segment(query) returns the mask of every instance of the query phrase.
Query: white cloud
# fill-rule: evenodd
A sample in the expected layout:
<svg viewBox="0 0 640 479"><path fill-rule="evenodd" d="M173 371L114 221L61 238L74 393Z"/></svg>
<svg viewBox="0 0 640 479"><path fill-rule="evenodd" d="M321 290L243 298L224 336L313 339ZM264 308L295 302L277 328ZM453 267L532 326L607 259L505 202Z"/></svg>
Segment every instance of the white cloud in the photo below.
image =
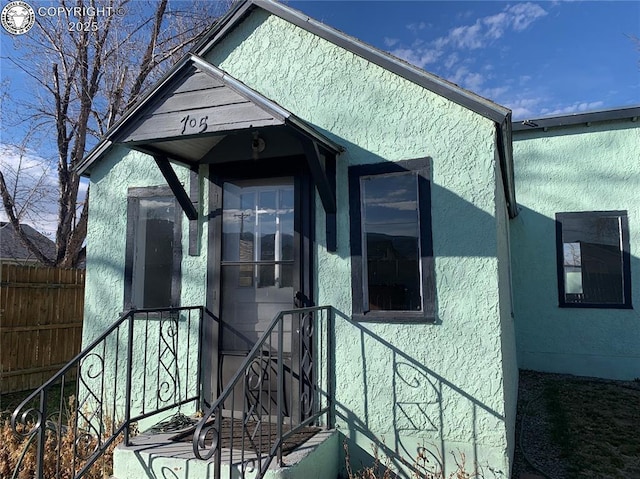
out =
<svg viewBox="0 0 640 479"><path fill-rule="evenodd" d="M451 70L455 64L459 62L460 60L459 56L456 52L452 52L447 58L444 64L444 65L446 69Z"/></svg>
<svg viewBox="0 0 640 479"><path fill-rule="evenodd" d="M596 101L592 102L576 102L570 105L558 108L554 110L549 111L549 115L557 115L586 112L599 109L604 105L604 101Z"/></svg>
<svg viewBox="0 0 640 479"><path fill-rule="evenodd" d="M520 3L507 7L507 11L510 17L510 21L513 29L516 31L522 31L529 27L534 21L548 14L543 8L536 4L528 2L526 3Z"/></svg>
<svg viewBox="0 0 640 479"><path fill-rule="evenodd" d="M390 48L397 44L399 41L399 39L395 38L384 37L384 43L386 47Z"/></svg>
<svg viewBox="0 0 640 479"><path fill-rule="evenodd" d="M519 92L510 98L506 96L501 99L502 95L510 93L507 91L503 92L495 91L496 96L481 94L493 99L500 98L499 102L512 110L512 116L515 121L539 118L546 116L563 115L591 111L600 109L604 105L604 101L589 101L578 102L568 105L559 105L549 108L548 106L551 102L551 98L545 93L528 90L529 91Z"/></svg>
<svg viewBox="0 0 640 479"><path fill-rule="evenodd" d="M414 33L416 33L421 30L431 27L431 25L423 21L415 23L412 23L406 26L406 28Z"/></svg>
<svg viewBox="0 0 640 479"><path fill-rule="evenodd" d="M534 116L533 112L534 111L526 107L514 106L511 107L512 112L512 116L513 120L525 120Z"/></svg>
<svg viewBox="0 0 640 479"><path fill-rule="evenodd" d="M508 27L508 16L506 12L501 12L501 13L487 17L485 17L482 21L488 29L485 34L488 38L493 39L498 39L502 37L506 28Z"/></svg>
<svg viewBox="0 0 640 479"><path fill-rule="evenodd" d="M511 89L507 86L498 86L500 87L487 88L479 90L478 93L482 96L490 99L498 103L502 103L502 99L505 93L506 93Z"/></svg>
<svg viewBox="0 0 640 479"><path fill-rule="evenodd" d="M56 207L57 189L57 182L49 162L32 151L11 146L4 144L0 144L0 162L4 178L8 188L14 197L20 222L25 223L52 238L55 234L57 214ZM0 221L9 221L4 208L0 208Z"/></svg>
<svg viewBox="0 0 640 479"><path fill-rule="evenodd" d="M477 49L485 46L483 27L480 21L477 21L474 25L457 27L452 29L449 33L448 38L456 47L463 49Z"/></svg>
<svg viewBox="0 0 640 479"><path fill-rule="evenodd" d="M461 65L453 72L448 76L448 80L470 90L478 92L486 80L486 77L480 73L469 71L468 67Z"/></svg>
<svg viewBox="0 0 640 479"><path fill-rule="evenodd" d="M540 116L541 114L540 106L546 104L549 100L543 95L537 95L531 92L527 92L513 98L509 98L501 103L512 110L512 118L515 120L525 120Z"/></svg>
<svg viewBox="0 0 640 479"><path fill-rule="evenodd" d="M520 32L528 28L534 21L547 15L547 12L539 5L528 2L505 6L504 10L497 14L488 16L477 19L475 24L456 27L450 30L447 38L460 49L476 49L485 47L493 41L501 38L509 30Z"/></svg>
<svg viewBox="0 0 640 479"><path fill-rule="evenodd" d="M532 77L529 75L523 75L519 77L519 82L520 86L523 86L531 81Z"/></svg>
<svg viewBox="0 0 640 479"><path fill-rule="evenodd" d="M447 70L452 70L460 60L456 51L467 50L475 50L486 47L502 37L509 31L520 32L526 29L534 22L548 14L542 7L533 3L527 2L504 6L502 11L496 14L479 18L473 23L454 27L445 35L428 42L418 41L409 46L404 46L395 41L391 44L384 43L391 47L396 47L391 53L410 62L421 68L436 61L446 54L447 59L444 65ZM431 26L423 22L417 22L406 26L415 36Z"/></svg>
<svg viewBox="0 0 640 479"><path fill-rule="evenodd" d="M434 63L439 59L443 52L435 50L423 49L414 49L400 48L402 49L397 49L392 52L394 55L414 65L424 68L426 65Z"/></svg>
<svg viewBox="0 0 640 479"><path fill-rule="evenodd" d="M485 78L482 74L478 73L469 73L464 79L463 85L468 89L474 91L478 91L485 82Z"/></svg>

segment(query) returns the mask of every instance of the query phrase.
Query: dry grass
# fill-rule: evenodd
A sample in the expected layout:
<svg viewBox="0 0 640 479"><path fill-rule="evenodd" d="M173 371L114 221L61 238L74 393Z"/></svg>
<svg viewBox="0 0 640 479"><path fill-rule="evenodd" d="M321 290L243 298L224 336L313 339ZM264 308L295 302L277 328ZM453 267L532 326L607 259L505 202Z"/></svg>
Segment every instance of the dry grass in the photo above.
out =
<svg viewBox="0 0 640 479"><path fill-rule="evenodd" d="M430 455L425 447L420 447L412 464L408 464L411 471L411 479L480 479L484 478L482 472L477 469L472 472L467 472L465 453L456 454L452 452L453 459L457 466L455 470L447 475L438 466L434 466L429 459ZM378 446L374 444L372 447L373 457L373 464L370 466L363 466L358 471L353 471L347 443L346 440L343 446L345 451L345 462L348 479L395 479L400 476L393 470L390 457L386 455L383 461L380 456L380 452ZM442 464L442 458L438 462Z"/></svg>
<svg viewBox="0 0 640 479"><path fill-rule="evenodd" d="M551 419L551 438L560 449L571 477L600 478L640 478L640 435L637 430L640 425L640 387L636 388L619 382L592 380L576 378L557 380L549 377L544 388L544 397L545 405Z"/></svg>
<svg viewBox="0 0 640 479"><path fill-rule="evenodd" d="M351 466L351 460L346 439L343 445L345 453L345 462L348 479L394 479L396 476L391 467L391 460L387 455L383 462L380 458L379 450L377 445L372 445L374 461L371 466L365 466L354 472Z"/></svg>
<svg viewBox="0 0 640 479"><path fill-rule="evenodd" d="M66 421L58 433L56 428L47 429L46 434L44 458L44 475L42 479L71 479L87 462L98 443L98 438L82 433L81 429L76 431L74 397L70 397ZM0 478L30 479L36 477L36 438L24 437L14 432L8 417L5 415L0 426ZM113 450L122 439L121 434L107 449L105 453L92 465L85 477L89 479L105 479L112 475ZM114 422L104 418L104 425L103 442L113 434ZM27 424L26 428L19 425L18 432L22 433L28 431L32 424ZM14 476L17 467L19 472Z"/></svg>

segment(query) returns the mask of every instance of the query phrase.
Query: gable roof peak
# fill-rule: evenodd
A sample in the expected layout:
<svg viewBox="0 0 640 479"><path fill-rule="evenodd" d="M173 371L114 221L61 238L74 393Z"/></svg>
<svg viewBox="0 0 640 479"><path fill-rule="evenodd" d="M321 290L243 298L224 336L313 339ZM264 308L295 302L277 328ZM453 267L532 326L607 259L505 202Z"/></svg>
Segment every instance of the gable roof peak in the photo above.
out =
<svg viewBox="0 0 640 479"><path fill-rule="evenodd" d="M260 8L356 55L463 107L493 121L496 127L496 139L508 209L510 217L517 216L513 170L511 110L468 90L439 77L318 21L297 10L273 0L243 0L234 4L225 16L224 15L193 50L196 55L204 56L218 44L230 32L246 18L256 8Z"/></svg>
<svg viewBox="0 0 640 479"><path fill-rule="evenodd" d="M229 11L216 23L200 43L191 50L196 54L203 57L212 49L233 29L256 8L260 8L357 55L420 86L454 102L495 122L501 124L511 120L511 110L447 80L435 75L345 33L310 17L302 12L273 0L242 0L233 4Z"/></svg>

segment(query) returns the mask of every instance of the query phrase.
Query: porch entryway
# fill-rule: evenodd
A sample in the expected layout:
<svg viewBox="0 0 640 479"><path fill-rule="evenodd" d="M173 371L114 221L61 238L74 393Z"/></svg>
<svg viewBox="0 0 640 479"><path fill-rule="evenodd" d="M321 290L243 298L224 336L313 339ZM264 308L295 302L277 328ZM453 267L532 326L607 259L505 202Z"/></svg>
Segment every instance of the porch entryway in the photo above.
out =
<svg viewBox="0 0 640 479"><path fill-rule="evenodd" d="M145 252L155 249L153 224L157 220L174 246L161 274L136 269L127 252L124 280L125 312L63 369L19 406L12 417L14 429L37 443L37 477L43 477L45 450L52 448L58 454L54 472L64 466L57 445L69 439L74 446L70 477L80 478L121 439L116 458L130 451L141 468L133 475L123 472L123 477L262 477L286 463L287 443L312 426L332 428L333 308L314 305L313 251L319 239L314 234L316 197L321 201L325 215L324 247L331 252L336 250L335 162L341 148L311 125L193 54L179 63L145 99L129 112L79 167L83 173L115 146L138 150L154 160L168 187L151 191L137 191L128 216L148 219L145 228L132 229L131 239L146 238ZM172 298L163 304L177 306L183 296L180 288L187 280L179 273L181 264L205 253L207 265L196 275L207 280L201 306L151 308L146 290L139 294L139 277L151 286L159 276ZM161 435L149 440L136 432L177 411L199 414L189 444ZM77 404L70 411L62 401L53 408L48 400L53 392L76 380ZM183 451L186 468L179 476L171 468L153 469L159 463L176 464L171 448ZM193 475L189 470L208 470L207 475ZM209 227L207 238L202 234L204 223ZM189 223L181 228L185 216Z"/></svg>

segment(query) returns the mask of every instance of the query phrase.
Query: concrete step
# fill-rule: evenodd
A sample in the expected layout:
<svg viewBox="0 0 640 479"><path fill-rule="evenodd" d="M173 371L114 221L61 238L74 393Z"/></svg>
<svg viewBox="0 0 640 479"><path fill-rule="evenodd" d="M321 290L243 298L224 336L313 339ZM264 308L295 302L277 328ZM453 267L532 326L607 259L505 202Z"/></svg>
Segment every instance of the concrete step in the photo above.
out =
<svg viewBox="0 0 640 479"><path fill-rule="evenodd" d="M143 434L133 437L130 447L118 446L114 452L114 478L141 479L153 479L166 477L173 479L214 479L214 461L205 461L195 458L191 443L177 442L170 440L175 434ZM284 467L278 467L273 461L265 477L269 479L336 479L341 466L340 461L341 434L334 430L320 432L283 458ZM223 467L221 473L221 479L236 479L240 477L240 461L238 457L233 458L225 457L223 448ZM250 472L245 475L245 479L252 479L256 474Z"/></svg>

